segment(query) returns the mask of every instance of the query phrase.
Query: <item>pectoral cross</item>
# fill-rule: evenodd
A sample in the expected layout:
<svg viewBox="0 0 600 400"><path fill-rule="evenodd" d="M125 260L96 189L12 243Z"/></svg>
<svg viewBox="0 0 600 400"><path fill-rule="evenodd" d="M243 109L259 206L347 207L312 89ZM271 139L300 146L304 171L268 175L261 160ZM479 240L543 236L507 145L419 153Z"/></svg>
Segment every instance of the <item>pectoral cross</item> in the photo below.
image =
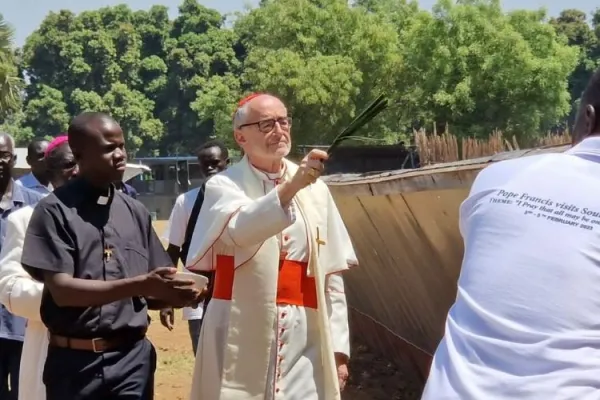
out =
<svg viewBox="0 0 600 400"><path fill-rule="evenodd" d="M317 248L317 254L320 255L320 248L322 245L326 245L326 242L323 240L322 239L320 235L319 227L317 227L317 234L316 238Z"/></svg>
<svg viewBox="0 0 600 400"><path fill-rule="evenodd" d="M104 261L107 262L112 258L112 250L109 248L105 248L103 253Z"/></svg>

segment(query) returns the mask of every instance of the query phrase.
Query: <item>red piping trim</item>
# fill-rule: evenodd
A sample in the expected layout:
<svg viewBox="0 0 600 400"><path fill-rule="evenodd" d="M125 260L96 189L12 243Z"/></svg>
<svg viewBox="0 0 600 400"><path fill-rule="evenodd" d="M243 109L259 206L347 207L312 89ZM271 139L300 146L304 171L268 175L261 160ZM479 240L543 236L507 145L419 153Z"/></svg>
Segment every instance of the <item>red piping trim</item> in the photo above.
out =
<svg viewBox="0 0 600 400"><path fill-rule="evenodd" d="M227 219L227 220L221 230L221 232L213 242L207 249L203 255L202 253L202 256L198 258L197 262L191 266L186 268L186 269L191 270L204 258L209 251L211 251L214 245L220 238L228 227L229 222L230 222L234 215L238 213L241 208L241 206L231 214ZM212 261L211 259L211 270L214 270L214 256Z"/></svg>

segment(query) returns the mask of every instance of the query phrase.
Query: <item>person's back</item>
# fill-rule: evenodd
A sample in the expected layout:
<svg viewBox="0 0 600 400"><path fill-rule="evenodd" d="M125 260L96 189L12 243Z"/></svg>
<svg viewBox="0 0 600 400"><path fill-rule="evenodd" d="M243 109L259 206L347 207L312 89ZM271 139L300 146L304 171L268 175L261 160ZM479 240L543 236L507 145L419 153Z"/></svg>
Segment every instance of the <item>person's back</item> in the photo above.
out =
<svg viewBox="0 0 600 400"><path fill-rule="evenodd" d="M592 136L567 153L528 157L493 165L480 173L474 184L469 197L461 206L460 225L465 244L465 251L456 300L448 315L445 336L437 350L423 397L427 400L581 399L598 398L600 367L600 201L600 138Z"/></svg>

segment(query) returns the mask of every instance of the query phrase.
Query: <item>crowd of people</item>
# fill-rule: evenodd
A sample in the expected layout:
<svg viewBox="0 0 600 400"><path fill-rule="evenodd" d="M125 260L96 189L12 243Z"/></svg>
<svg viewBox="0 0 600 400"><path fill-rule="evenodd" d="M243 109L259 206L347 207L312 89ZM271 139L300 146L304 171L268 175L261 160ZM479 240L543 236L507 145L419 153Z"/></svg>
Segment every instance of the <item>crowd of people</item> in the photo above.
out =
<svg viewBox="0 0 600 400"><path fill-rule="evenodd" d="M234 137L245 157L231 167L226 146L217 141L206 142L198 151L198 161L206 179L200 187L177 197L165 234L166 250L153 228L150 214L123 180L127 159L124 136L119 124L108 115L89 111L73 118L66 133L50 141L36 140L29 145L27 159L32 171L15 181L12 174L16 159L14 140L7 134L0 135L0 399L38 400L153 399L157 355L146 335L149 322L148 309L160 310L161 323L170 330L174 323L174 309L183 308L196 360L190 393L191 399L275 399L298 400L339 399L347 379L350 352L346 298L341 273L357 263L350 239L326 185L319 180L328 154L315 149L298 166L285 159L291 148L291 119L282 100L267 94L253 94L240 102L233 118ZM190 271L207 276L209 284L204 288L195 286L195 280L176 274L180 262Z"/></svg>

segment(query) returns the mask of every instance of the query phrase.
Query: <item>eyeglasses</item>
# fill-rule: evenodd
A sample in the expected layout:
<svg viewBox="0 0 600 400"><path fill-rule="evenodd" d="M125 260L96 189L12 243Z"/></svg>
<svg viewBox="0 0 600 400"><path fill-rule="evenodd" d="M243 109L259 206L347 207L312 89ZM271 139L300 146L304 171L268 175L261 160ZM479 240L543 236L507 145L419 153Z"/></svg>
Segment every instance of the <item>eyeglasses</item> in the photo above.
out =
<svg viewBox="0 0 600 400"><path fill-rule="evenodd" d="M286 118L271 119L267 119L252 123L243 124L237 127L241 129L245 127L257 125L260 132L263 133L269 133L275 128L275 124L278 123L280 127L284 130L289 130L292 124L292 117L284 117Z"/></svg>

